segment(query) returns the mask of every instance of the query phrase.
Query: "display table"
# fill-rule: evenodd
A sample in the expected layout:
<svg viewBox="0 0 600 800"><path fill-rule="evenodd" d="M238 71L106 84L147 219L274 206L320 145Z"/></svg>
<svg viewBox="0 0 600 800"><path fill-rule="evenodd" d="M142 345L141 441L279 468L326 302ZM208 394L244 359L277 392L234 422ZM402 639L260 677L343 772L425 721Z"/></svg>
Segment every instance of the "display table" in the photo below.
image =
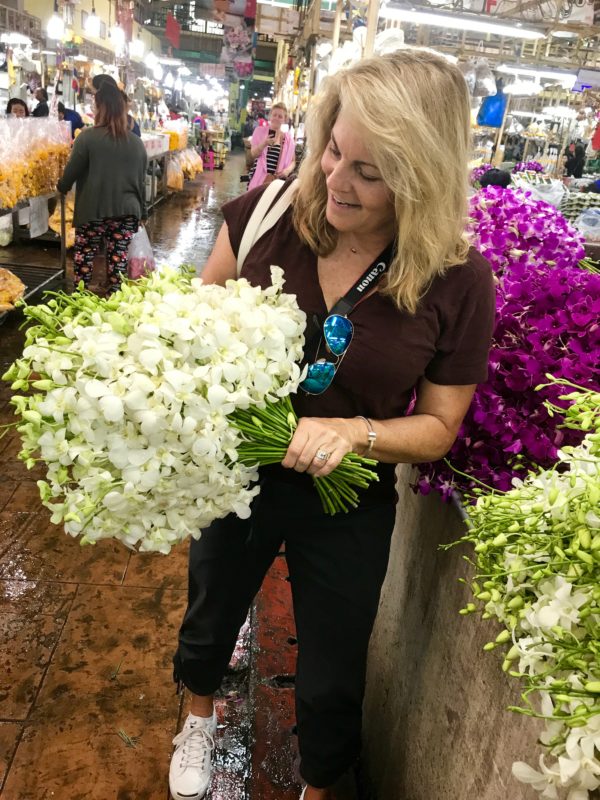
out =
<svg viewBox="0 0 600 800"><path fill-rule="evenodd" d="M149 212L168 195L167 180L167 168L171 152L167 151L160 154L152 155L148 157L148 170L146 178L146 203L147 211Z"/></svg>
<svg viewBox="0 0 600 800"><path fill-rule="evenodd" d="M21 201L10 209L0 209L0 217L11 216L13 224L13 240L16 245L25 240L31 240L35 239L43 241L46 240L57 241L57 236L52 232L49 236L49 231L39 236L30 236L26 235L20 230L19 219L19 212L28 207L33 198ZM34 199L42 199L48 201L55 200L58 202L60 210L60 224L61 232L58 240L60 241L59 270L64 273L66 266L66 248L65 213L65 196L59 193L51 193Z"/></svg>

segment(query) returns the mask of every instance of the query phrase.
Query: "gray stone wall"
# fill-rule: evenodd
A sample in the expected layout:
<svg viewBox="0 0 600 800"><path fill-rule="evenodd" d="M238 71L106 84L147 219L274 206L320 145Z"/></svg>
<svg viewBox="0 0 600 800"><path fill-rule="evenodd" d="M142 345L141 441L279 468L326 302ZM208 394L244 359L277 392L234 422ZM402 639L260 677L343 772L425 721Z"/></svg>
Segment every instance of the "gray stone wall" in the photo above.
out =
<svg viewBox="0 0 600 800"><path fill-rule="evenodd" d="M399 467L399 503L389 568L371 644L365 710L365 766L378 800L538 800L538 794L511 777L511 762L522 759L535 767L541 750L536 743L539 722L504 710L519 699L515 681L501 672L501 654L483 652L481 647L501 630L494 622L457 613L471 598L469 589L457 580L470 575L470 567L463 558L470 548L458 547L446 552L438 550L438 545L459 539L465 526L455 506L443 504L436 495L416 496L409 487L411 467Z"/></svg>

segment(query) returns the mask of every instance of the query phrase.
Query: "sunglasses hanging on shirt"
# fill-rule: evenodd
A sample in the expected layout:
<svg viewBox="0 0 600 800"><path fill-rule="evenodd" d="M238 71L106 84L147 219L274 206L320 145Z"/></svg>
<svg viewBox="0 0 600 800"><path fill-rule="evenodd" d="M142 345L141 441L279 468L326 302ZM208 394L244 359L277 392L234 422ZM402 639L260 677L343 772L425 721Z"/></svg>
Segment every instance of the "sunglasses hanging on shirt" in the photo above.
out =
<svg viewBox="0 0 600 800"><path fill-rule="evenodd" d="M320 395L330 386L353 338L354 327L348 316L357 304L379 281L388 269L395 254L395 246L391 243L365 271L347 293L334 305L322 324L317 314L312 317L315 330L305 348L305 353L309 350L316 337L320 337L314 361L309 364L306 377L300 384L300 389L307 394ZM328 357L318 357L323 343Z"/></svg>

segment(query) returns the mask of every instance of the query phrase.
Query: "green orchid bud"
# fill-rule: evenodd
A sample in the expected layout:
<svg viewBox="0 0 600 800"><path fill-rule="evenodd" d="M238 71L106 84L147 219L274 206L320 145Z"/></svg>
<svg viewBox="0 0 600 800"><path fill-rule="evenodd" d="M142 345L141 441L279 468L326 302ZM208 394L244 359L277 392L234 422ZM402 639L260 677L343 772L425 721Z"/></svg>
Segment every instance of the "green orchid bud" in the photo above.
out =
<svg viewBox="0 0 600 800"><path fill-rule="evenodd" d="M495 603L496 603L500 602L501 598L501 594L500 593L497 589L493 589L491 593L491 600Z"/></svg>
<svg viewBox="0 0 600 800"><path fill-rule="evenodd" d="M594 560L592 556L588 553L581 550L578 550L576 554L579 559L590 566L593 566Z"/></svg>
<svg viewBox="0 0 600 800"><path fill-rule="evenodd" d="M70 512L64 516L64 521L66 522L73 521L78 523L82 523L82 521L78 514L74 512Z"/></svg>
<svg viewBox="0 0 600 800"><path fill-rule="evenodd" d="M517 595L511 599L507 605L509 609L514 610L518 610L524 605L524 601L521 595Z"/></svg>
<svg viewBox="0 0 600 800"><path fill-rule="evenodd" d="M581 527L576 531L579 537L580 545L581 549L588 550L591 546L591 537L589 529L586 527Z"/></svg>
<svg viewBox="0 0 600 800"><path fill-rule="evenodd" d="M557 625L558 626L552 626L550 629L555 635L559 639L563 637L565 632L563 628L562 627Z"/></svg>
<svg viewBox="0 0 600 800"><path fill-rule="evenodd" d="M49 485L46 481L40 480L36 482L40 493L40 497L42 501L46 501L52 497L52 491Z"/></svg>
<svg viewBox="0 0 600 800"><path fill-rule="evenodd" d="M547 497L547 500L549 505L554 505L554 504L557 500L559 496L559 489L555 487L554 487L549 490Z"/></svg>
<svg viewBox="0 0 600 800"><path fill-rule="evenodd" d="M491 593L487 591L482 591L484 592L481 592L476 595L477 599L478 599L484 602L488 602L491 598Z"/></svg>
<svg viewBox="0 0 600 800"><path fill-rule="evenodd" d="M487 551L488 547L487 543L483 542L478 543L474 548L474 552L479 554L484 553Z"/></svg>
<svg viewBox="0 0 600 800"><path fill-rule="evenodd" d="M505 673L509 671L513 663L509 660L505 659L502 664L502 669Z"/></svg>
<svg viewBox="0 0 600 800"><path fill-rule="evenodd" d="M40 391L49 391L55 388L56 384L52 380L46 379L39 380L33 381L31 385L36 389Z"/></svg>
<svg viewBox="0 0 600 800"><path fill-rule="evenodd" d="M564 694L557 694L554 699L555 699L560 702L565 703L569 703L574 699L572 696Z"/></svg>
<svg viewBox="0 0 600 800"><path fill-rule="evenodd" d="M517 533L520 529L520 524L517 522L513 522L508 528L508 532L513 533Z"/></svg>
<svg viewBox="0 0 600 800"><path fill-rule="evenodd" d="M490 651L494 650L497 645L493 642L489 642L484 645L482 649L486 652L490 652Z"/></svg>
<svg viewBox="0 0 600 800"><path fill-rule="evenodd" d="M600 681L592 681L584 684L584 690L589 693L596 694L600 694Z"/></svg>
<svg viewBox="0 0 600 800"><path fill-rule="evenodd" d="M576 715L583 715L588 713L590 709L584 704L582 703L575 708L573 712Z"/></svg>
<svg viewBox="0 0 600 800"><path fill-rule="evenodd" d="M40 425L42 421L42 417L39 412L32 409L28 409L30 410L25 410L22 414L23 419L27 420L35 425Z"/></svg>
<svg viewBox="0 0 600 800"><path fill-rule="evenodd" d="M505 534L498 534L492 541L492 545L496 547L503 547L508 543L508 539Z"/></svg>
<svg viewBox="0 0 600 800"><path fill-rule="evenodd" d="M488 580L483 583L484 588L489 590L494 589L496 585L494 581Z"/></svg>
<svg viewBox="0 0 600 800"><path fill-rule="evenodd" d="M506 660L511 661L515 660L520 657L520 653L519 649L517 645L513 645L506 654L505 657Z"/></svg>
<svg viewBox="0 0 600 800"><path fill-rule="evenodd" d="M482 619L486 619L485 620L492 618L492 614L490 612L486 611L482 613Z"/></svg>
<svg viewBox="0 0 600 800"><path fill-rule="evenodd" d="M498 644L502 644L506 643L511 640L511 635L510 631L506 630L504 630L497 636L495 642Z"/></svg>

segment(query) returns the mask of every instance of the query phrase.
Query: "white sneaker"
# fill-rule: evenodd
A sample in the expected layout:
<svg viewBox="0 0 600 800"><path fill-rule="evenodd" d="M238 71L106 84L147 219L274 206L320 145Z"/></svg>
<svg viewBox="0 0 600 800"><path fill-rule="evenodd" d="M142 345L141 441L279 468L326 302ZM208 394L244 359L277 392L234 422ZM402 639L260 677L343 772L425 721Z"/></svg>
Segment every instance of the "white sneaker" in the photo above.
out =
<svg viewBox="0 0 600 800"><path fill-rule="evenodd" d="M210 782L212 766L211 758L215 745L215 737L217 726L217 715L213 712L212 718L207 718L205 722L189 715L181 732L174 737L173 742L175 749L171 759L169 777L170 790L173 800L200 800L205 796Z"/></svg>

